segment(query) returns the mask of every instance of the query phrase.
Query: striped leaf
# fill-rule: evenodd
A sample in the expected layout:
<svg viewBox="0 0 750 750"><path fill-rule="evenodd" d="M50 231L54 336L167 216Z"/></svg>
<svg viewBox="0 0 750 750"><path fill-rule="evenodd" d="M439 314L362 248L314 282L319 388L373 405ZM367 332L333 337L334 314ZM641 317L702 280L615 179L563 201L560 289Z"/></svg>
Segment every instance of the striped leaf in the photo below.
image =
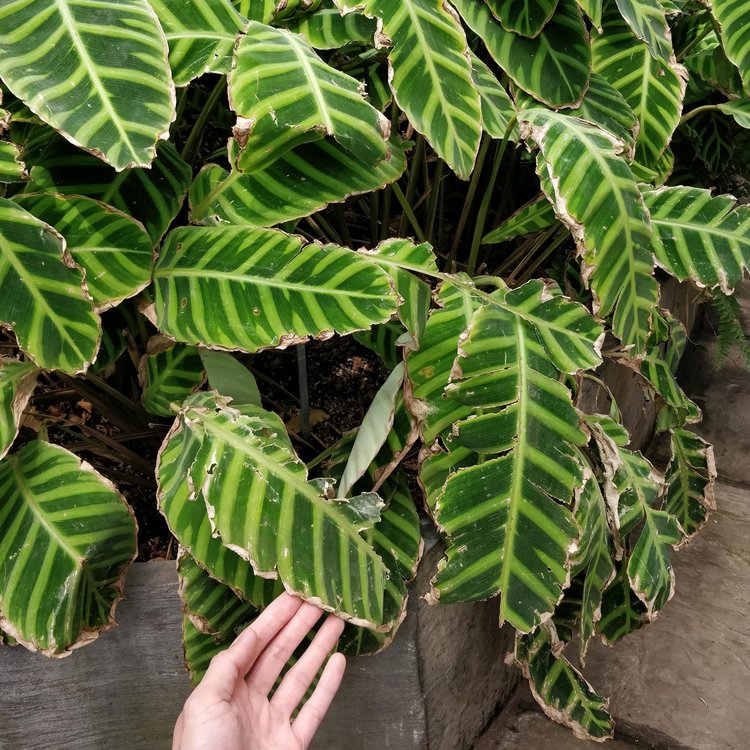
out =
<svg viewBox="0 0 750 750"><path fill-rule="evenodd" d="M472 78L475 86L480 96L480 100L483 129L494 139L501 139L505 138L511 120L516 114L514 105L506 91L486 64L471 51ZM509 135L509 141L515 142L519 140L518 127L515 123Z"/></svg>
<svg viewBox="0 0 750 750"><path fill-rule="evenodd" d="M383 594L387 571L381 559L359 534L339 504L325 499L307 479L307 471L294 452L282 423L277 416L256 408L233 409L214 394L198 394L186 402L167 441L167 445L176 438L182 443L177 449L192 456L186 475L174 476L177 467L162 460L158 469L162 492L186 491L195 501L205 503L211 525L223 544L250 561L257 574L270 578L280 577L287 589L320 602L324 608L337 613L357 624L386 630L391 624L383 622Z"/></svg>
<svg viewBox="0 0 750 750"><path fill-rule="evenodd" d="M203 679L212 659L230 645L236 636L233 632L225 638L218 638L202 633L193 623L187 615L183 615L182 624L182 636L184 660L193 687L197 686Z"/></svg>
<svg viewBox="0 0 750 750"><path fill-rule="evenodd" d="M558 0L521 0L485 0L492 13L507 31L514 32L523 36L532 38L537 36L552 17L558 5Z"/></svg>
<svg viewBox="0 0 750 750"><path fill-rule="evenodd" d="M353 333L353 337L356 341L376 353L390 371L394 369L399 362L403 360L403 348L397 343L406 332L404 326L398 321L392 321L375 326L366 331Z"/></svg>
<svg viewBox="0 0 750 750"><path fill-rule="evenodd" d="M175 86L184 86L194 79L206 73L228 73L231 68L233 50L237 36L248 23L228 0L192 0L188 2L181 0L148 0L157 15L169 46L169 61Z"/></svg>
<svg viewBox="0 0 750 750"><path fill-rule="evenodd" d="M139 365L139 379L142 390L141 402L148 413L171 417L175 412L170 408L172 404L179 405L202 385L205 379L204 367L199 351L194 347L175 343L165 337L157 335L148 340L147 352L142 358Z"/></svg>
<svg viewBox="0 0 750 750"><path fill-rule="evenodd" d="M602 24L603 0L576 0L578 5L586 16L589 18L594 28L600 31Z"/></svg>
<svg viewBox="0 0 750 750"><path fill-rule="evenodd" d="M666 359L662 357L660 350L656 349L645 356L639 365L639 372L653 387L657 394L661 397L679 425L700 422L702 415L700 409L685 393L676 381L674 374Z"/></svg>
<svg viewBox="0 0 750 750"><path fill-rule="evenodd" d="M473 169L480 143L481 129L480 97L473 84L466 36L451 6L431 0L363 0L359 5L364 6L368 15L378 17L382 23L382 30L390 42L388 54L390 69L389 79L396 101L416 130L424 135L441 158L463 179L468 179Z"/></svg>
<svg viewBox="0 0 750 750"><path fill-rule="evenodd" d="M750 268L750 208L739 205L732 196L724 195L713 197L708 190L679 186L644 191L643 196L651 216L653 232L653 251L658 265L680 280L690 280L701 287L718 288L728 294L739 284L746 269Z"/></svg>
<svg viewBox="0 0 750 750"><path fill-rule="evenodd" d="M327 140L310 143L282 155L266 169L244 174L236 171L231 173L217 165L208 165L198 174L190 189L191 222L208 224L225 222L260 227L266 227L307 216L323 208L330 203L342 202L350 196L379 189L399 178L404 172L406 164L403 148L392 138L390 144L391 157L382 161L375 167L369 167L353 159L333 141Z"/></svg>
<svg viewBox="0 0 750 750"><path fill-rule="evenodd" d="M46 151L38 164L33 167L27 192L50 192L88 196L123 211L144 225L154 244L159 242L169 226L179 212L191 181L191 169L181 158L171 143L165 142L158 145L156 158L149 169L131 169L118 174L100 161L65 144L57 145Z"/></svg>
<svg viewBox="0 0 750 750"><path fill-rule="evenodd" d="M248 19L265 23L270 23L273 19L276 11L276 7L280 4L280 0L231 0L234 6L242 16Z"/></svg>
<svg viewBox="0 0 750 750"><path fill-rule="evenodd" d="M268 167L284 152L303 143L330 135L352 157L371 167L387 157L390 125L383 115L364 100L358 81L328 65L317 55L303 37L281 29L276 29L252 21L238 43L229 83L230 103L238 118L233 133L240 148L236 164L242 172L251 172Z"/></svg>
<svg viewBox="0 0 750 750"><path fill-rule="evenodd" d="M397 293L401 299L399 306L399 317L414 341L413 347L418 347L426 324L432 298L432 289L427 283L419 279L415 274L437 272L437 262L432 247L426 243L416 245L409 240L394 239L383 242L371 251L365 250L361 251L365 256L389 274L393 280Z"/></svg>
<svg viewBox="0 0 750 750"><path fill-rule="evenodd" d="M175 95L167 60L167 45L156 17L146 0L125 0L115 3L105 0L19 0L0 7L0 76L11 91L28 105L30 109L72 142L101 158L118 170L149 165L156 155L157 140L167 137L170 124L175 116Z"/></svg>
<svg viewBox="0 0 750 750"><path fill-rule="evenodd" d="M578 739L604 740L613 737L613 721L607 710L609 701L596 694L591 686L563 655L558 653L557 645L546 629L541 628L526 636L517 636L515 654L516 662L528 680L535 699L545 713L553 720L570 728Z"/></svg>
<svg viewBox="0 0 750 750"><path fill-rule="evenodd" d="M706 167L711 178L715 178L723 172L731 162L734 152L733 129L728 119L715 111L707 111L699 114L683 126L683 132L692 144L697 154Z"/></svg>
<svg viewBox="0 0 750 750"><path fill-rule="evenodd" d="M234 405L247 404L261 406L261 397L255 376L249 370L230 353L222 352L202 348L199 352L210 388L230 399Z"/></svg>
<svg viewBox="0 0 750 750"><path fill-rule="evenodd" d="M599 633L604 643L612 646L625 636L641 627L645 620L645 607L631 589L627 573L627 558L624 558L622 563L618 563L616 576L602 597L602 615L596 626Z"/></svg>
<svg viewBox="0 0 750 750"><path fill-rule="evenodd" d="M715 509L714 485L717 474L712 446L691 432L680 428L670 431L672 456L665 475L666 492L665 509L677 519L685 539L689 539L705 524L709 511Z"/></svg>
<svg viewBox="0 0 750 750"><path fill-rule="evenodd" d="M137 294L150 283L154 255L151 240L141 224L118 210L90 198L47 193L43 194L25 193L14 197L14 201L24 209L55 229L65 238L68 251L75 261L85 272L86 285L97 311L104 311Z"/></svg>
<svg viewBox="0 0 750 750"><path fill-rule="evenodd" d="M14 359L0 357L0 460L6 455L17 435L22 415L35 388L39 371L34 364Z"/></svg>
<svg viewBox="0 0 750 750"><path fill-rule="evenodd" d="M521 317L488 305L474 315L460 346L446 394L462 405L481 410L479 414L457 422L453 427L456 443L487 456L483 463L462 470L449 477L435 510L436 520L448 539L447 555L433 581L432 598L445 602L475 600L501 594L500 620L510 622L518 631L531 632L557 604L569 574L571 552L580 533L574 519L563 503L570 502L574 489L583 482L581 456L576 446L586 443L568 389L558 381L559 372L549 363L546 350L535 330Z"/></svg>
<svg viewBox="0 0 750 750"><path fill-rule="evenodd" d="M603 593L613 580L616 573L610 548L610 535L607 518L607 507L598 482L590 469L586 469L583 486L576 492L575 518L582 530L581 540L573 569L574 574L585 573L581 597L580 615L579 658L583 665L590 639L601 616L602 598Z"/></svg>
<svg viewBox="0 0 750 750"><path fill-rule="evenodd" d="M483 238L483 244L497 244L517 237L546 229L554 225L557 221L554 207L543 194L519 209L495 229Z"/></svg>
<svg viewBox="0 0 750 750"><path fill-rule="evenodd" d="M99 319L82 287L83 276L67 254L63 238L47 225L11 201L0 198L0 322L12 327L21 349L41 367L73 373L85 371L94 359L98 348L101 332Z"/></svg>
<svg viewBox="0 0 750 750"><path fill-rule="evenodd" d="M17 145L9 141L0 140L0 183L10 183L23 182L28 176L22 156L21 151Z"/></svg>
<svg viewBox="0 0 750 750"><path fill-rule="evenodd" d="M589 279L596 301L597 312L602 316L612 316L612 328L616 336L635 354L643 352L651 330L651 321L658 304L658 285L653 275L653 260L650 247L651 234L648 214L628 164L617 155L623 148L623 144L600 129L559 113L535 109L522 113L521 120L528 125L530 136L540 149L539 162L552 178L550 182L543 181L543 188L555 190L548 197L554 204L559 217L571 230L579 245L585 277Z"/></svg>
<svg viewBox="0 0 750 750"><path fill-rule="evenodd" d="M335 333L350 333L388 320L396 309L396 298L388 276L373 263L354 252L332 246L306 245L302 238L278 231L237 227L185 227L174 230L167 238L154 271L154 322L162 332L181 342L250 352L269 347L284 347L304 341L311 337L328 338Z"/></svg>
<svg viewBox="0 0 750 750"><path fill-rule="evenodd" d="M710 0L709 5L712 15L720 29L722 46L728 59L735 65L740 74L745 92L750 94L750 27L747 22L747 8L741 0Z"/></svg>
<svg viewBox="0 0 750 750"><path fill-rule="evenodd" d="M348 13L344 15L331 3L326 4L314 12L293 18L285 24L290 31L302 35L314 49L327 50L338 49L348 44L356 43L373 45L377 26L376 22L360 13Z"/></svg>
<svg viewBox="0 0 750 750"><path fill-rule="evenodd" d="M126 569L136 554L136 524L129 508L114 486L63 447L34 441L0 462L0 625L23 645L49 656L67 656L72 648L89 642L114 625L114 610L121 596Z"/></svg>
<svg viewBox="0 0 750 750"><path fill-rule="evenodd" d="M672 58L666 62L652 58L647 44L639 41L617 13L606 14L603 34L594 36L592 43L595 72L600 73L616 89L620 92L638 118L640 126L637 138L635 159L646 167L654 167L669 144L680 119L686 76L684 69L676 64Z"/></svg>
<svg viewBox="0 0 750 750"><path fill-rule="evenodd" d="M743 82L736 68L728 59L719 36L712 30L695 45L690 54L685 57L684 62L688 70L696 77L710 88L716 88L728 96L734 97L743 95Z"/></svg>
<svg viewBox="0 0 750 750"><path fill-rule="evenodd" d="M484 42L489 52L497 63L518 86L536 99L554 107L574 106L580 102L588 85L591 68L591 52L588 34L575 0L560 0L555 14L536 38L529 39L504 30L495 19L485 3L474 0L455 0L454 5L466 23ZM533 60L535 65L529 65L529 60Z"/></svg>
<svg viewBox="0 0 750 750"><path fill-rule="evenodd" d="M616 0L617 7L622 17L638 39L646 43L649 52L655 59L668 62L672 54L672 45L664 8L659 0Z"/></svg>
<svg viewBox="0 0 750 750"><path fill-rule="evenodd" d="M736 99L717 105L718 109L722 112L731 116L737 124L746 129L750 129L750 99Z"/></svg>

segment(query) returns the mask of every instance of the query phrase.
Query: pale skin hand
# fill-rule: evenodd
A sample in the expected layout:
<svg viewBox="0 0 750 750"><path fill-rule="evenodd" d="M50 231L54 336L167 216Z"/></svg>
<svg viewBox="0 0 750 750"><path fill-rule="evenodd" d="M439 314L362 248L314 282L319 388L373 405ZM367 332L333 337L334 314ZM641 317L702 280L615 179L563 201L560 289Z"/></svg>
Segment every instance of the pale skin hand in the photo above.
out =
<svg viewBox="0 0 750 750"><path fill-rule="evenodd" d="M201 683L187 700L175 726L172 750L306 750L338 690L345 668L345 657L338 653L328 658L344 627L344 622L333 616L328 617L303 655L285 676L272 698L267 697L286 662L322 613L321 609L283 593L228 648L213 659ZM292 715L327 658L327 664L313 693L293 721Z"/></svg>

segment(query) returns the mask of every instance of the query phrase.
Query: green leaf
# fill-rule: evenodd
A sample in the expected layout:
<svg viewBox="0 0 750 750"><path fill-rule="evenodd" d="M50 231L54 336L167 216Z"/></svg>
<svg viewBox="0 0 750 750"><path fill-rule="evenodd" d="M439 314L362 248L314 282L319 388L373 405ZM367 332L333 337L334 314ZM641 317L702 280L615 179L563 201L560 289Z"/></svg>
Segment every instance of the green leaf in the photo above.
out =
<svg viewBox="0 0 750 750"><path fill-rule="evenodd" d="M580 102L588 85L591 68L591 52L588 35L582 18L574 0L560 0L555 14L536 38L529 39L504 30L496 21L485 4L476 0L455 0L454 5L466 23L485 43L489 52L498 64L519 87L537 99L552 107L576 106Z"/></svg>
<svg viewBox="0 0 750 750"><path fill-rule="evenodd" d="M612 330L634 354L643 352L651 330L651 321L658 304L658 285L653 275L653 260L650 247L651 236L648 212L627 163L619 157L623 144L599 129L563 114L538 109L523 112L520 120L528 125L530 136L540 149L541 174L548 170L552 180L543 180L542 188L555 190L548 197L554 204L559 217L572 231L579 246L585 278L589 278L596 302L596 310L602 316L612 315Z"/></svg>
<svg viewBox="0 0 750 750"><path fill-rule="evenodd" d="M84 195L99 200L128 214L144 225L154 243L158 243L179 212L191 181L191 169L181 158L170 142L159 143L156 158L149 169L131 169L118 174L98 159L74 149L67 144L55 144L32 169L30 182L26 187L27 192L52 192L64 194Z"/></svg>
<svg viewBox="0 0 750 750"><path fill-rule="evenodd" d="M330 136L354 158L369 166L375 165L387 157L390 124L383 115L364 100L358 81L328 65L316 54L302 36L251 21L245 35L241 37L236 50L233 68L229 78L229 95L232 108L238 115L233 134L240 147L236 164L242 172L251 172L268 167L284 152L305 142Z"/></svg>
<svg viewBox="0 0 750 750"><path fill-rule="evenodd" d="M361 250L362 254L389 274L393 279L397 293L402 300L399 304L399 317L414 341L413 347L418 347L426 324L432 298L432 288L414 274L425 273L437 273L437 262L432 248L428 243L415 244L408 240L392 239L382 242L372 250Z"/></svg>
<svg viewBox="0 0 750 750"><path fill-rule="evenodd" d="M396 309L396 298L387 275L373 263L353 251L331 246L323 248L279 231L238 227L183 227L175 230L167 237L154 272L154 322L162 332L180 342L253 352L266 347L283 347L302 342L311 337L328 338L336 333L350 333L388 320Z"/></svg>
<svg viewBox="0 0 750 750"><path fill-rule="evenodd" d="M711 88L716 88L728 96L743 96L743 84L737 69L728 59L718 35L712 30L696 45L691 53L685 57L684 61L688 70Z"/></svg>
<svg viewBox="0 0 750 750"><path fill-rule="evenodd" d="M600 30L602 25L603 0L577 0L577 4L589 19L595 29Z"/></svg>
<svg viewBox="0 0 750 750"><path fill-rule="evenodd" d="M23 161L21 151L17 145L8 141L0 141L0 183L8 183L23 182L28 176L25 165Z"/></svg>
<svg viewBox="0 0 750 750"><path fill-rule="evenodd" d="M668 62L672 54L672 43L664 9L659 0L616 0L617 7L622 17L629 26L637 38L645 42L652 57Z"/></svg>
<svg viewBox="0 0 750 750"><path fill-rule="evenodd" d="M35 389L39 372L38 368L33 364L14 359L0 357L0 460L6 455L17 435L21 418L29 400Z"/></svg>
<svg viewBox="0 0 750 750"><path fill-rule="evenodd" d="M441 158L463 179L469 179L479 148L481 132L481 113L479 96L473 84L466 36L450 4L427 0L366 0L357 4L365 9L367 14L381 19L383 32L390 41L388 56L391 73L389 78L396 101L416 130L424 135Z"/></svg>
<svg viewBox="0 0 750 750"><path fill-rule="evenodd" d="M61 132L68 140L101 158L118 170L149 165L156 155L156 142L168 135L169 126L175 115L175 94L167 61L167 45L155 15L145 0L125 0L105 7L82 0L20 0L0 7L0 75L8 88L46 122Z"/></svg>
<svg viewBox="0 0 750 750"><path fill-rule="evenodd" d="M261 396L254 375L231 354L207 349L199 349L201 360L205 369L210 387L231 400L234 405L245 404L261 406Z"/></svg>
<svg viewBox="0 0 750 750"><path fill-rule="evenodd" d="M505 138L511 120L516 114L514 105L506 91L486 64L471 51L472 77L475 86L480 95L480 99L483 129L494 139L501 139ZM518 142L519 138L518 127L515 123L509 135L509 141Z"/></svg>
<svg viewBox="0 0 750 750"><path fill-rule="evenodd" d="M330 3L311 13L293 18L285 25L290 31L304 36L313 48L323 50L338 49L350 43L373 44L377 28L376 22L359 13L348 13L344 15Z"/></svg>
<svg viewBox="0 0 750 750"><path fill-rule="evenodd" d="M569 574L570 559L580 532L570 512L565 506L583 479L581 457L577 447L586 443L569 391L558 379L559 373L548 361L547 352L535 330L521 317L489 305L476 312L461 342L446 395L464 405L482 411L453 425L456 442L481 454L501 454L449 477L435 511L436 520L448 539L447 555L433 580L432 599L447 602L479 600L501 593L500 622L508 621L519 631L530 632L556 607Z"/></svg>
<svg viewBox="0 0 750 750"><path fill-rule="evenodd" d="M595 626L605 644L612 646L625 636L641 627L645 619L645 608L630 588L630 584L627 574L627 558L619 565L616 577L604 593L602 600L602 616Z"/></svg>
<svg viewBox="0 0 750 750"><path fill-rule="evenodd" d="M715 510L714 484L717 476L712 446L685 429L675 429L670 432L672 456L665 475L667 490L664 508L677 519L685 539L690 539L705 523L710 510Z"/></svg>
<svg viewBox="0 0 750 750"><path fill-rule="evenodd" d="M20 346L40 367L73 373L85 371L95 358L101 334L100 321L82 287L83 276L66 253L64 239L50 227L11 201L0 198L0 321L13 328Z"/></svg>
<svg viewBox="0 0 750 750"><path fill-rule="evenodd" d="M62 447L34 441L0 462L0 495L3 499L0 511L0 626L27 648L40 651L48 656L66 656L73 647L89 642L114 625L114 609L122 594L126 569L136 555L136 525L130 509L111 483Z"/></svg>
<svg viewBox="0 0 750 750"><path fill-rule="evenodd" d="M537 36L554 14L559 0L485 0L492 13L507 31L514 32L523 36L532 38Z"/></svg>
<svg viewBox="0 0 750 750"><path fill-rule="evenodd" d="M385 442L393 425L397 396L402 388L405 370L403 363L399 363L375 396L359 428L338 486L338 497L346 497L353 486L365 473Z"/></svg>
<svg viewBox="0 0 750 750"><path fill-rule="evenodd" d="M731 116L737 124L746 129L750 129L750 99L737 99L717 105L720 111Z"/></svg>
<svg viewBox="0 0 750 750"><path fill-rule="evenodd" d="M724 116L715 111L707 111L701 113L684 125L683 130L692 144L696 152L705 165L711 178L716 178L731 164L734 150L733 136L731 124Z"/></svg>
<svg viewBox="0 0 750 750"><path fill-rule="evenodd" d="M157 15L169 46L169 61L175 85L184 86L194 79L206 73L229 73L232 62L232 54L238 33L244 30L248 22L234 8L229 0L193 0L187 3L182 0L148 0Z"/></svg>
<svg viewBox="0 0 750 750"><path fill-rule="evenodd" d="M720 29L722 45L727 57L737 68L741 76L745 92L750 94L750 28L747 22L747 8L742 0L711 0L708 4L714 18Z"/></svg>
<svg viewBox="0 0 750 750"><path fill-rule="evenodd" d="M68 251L75 261L85 272L86 285L97 311L104 311L135 295L148 286L151 280L151 269L154 257L151 239L141 224L120 211L93 199L79 196L65 196L51 193L43 194L25 193L14 197L14 201L24 209L55 229L65 238Z"/></svg>
<svg viewBox="0 0 750 750"><path fill-rule="evenodd" d="M540 629L527 636L517 636L515 655L516 662L529 682L535 699L545 713L553 720L570 728L578 739L592 739L601 741L612 737L614 724L607 710L608 701L596 694L591 686L563 655L557 653L556 645L545 629Z"/></svg>
<svg viewBox="0 0 750 750"><path fill-rule="evenodd" d="M278 0L232 0L233 4L240 14L246 18L264 23L270 23L273 19L276 11L276 7L280 4Z"/></svg>
<svg viewBox="0 0 750 750"><path fill-rule="evenodd" d="M228 223L265 227L310 215L332 203L342 202L352 195L378 190L399 178L405 170L406 162L402 147L395 138L390 141L391 159L385 159L373 168L354 160L331 139L310 143L282 155L266 169L247 174L229 172L217 165L206 165L193 182L190 192L191 221L198 223Z"/></svg>
<svg viewBox="0 0 750 750"><path fill-rule="evenodd" d="M517 237L546 229L558 222L553 206L543 194L519 209L495 229L483 238L483 244L497 244Z"/></svg>
<svg viewBox="0 0 750 750"><path fill-rule="evenodd" d="M680 280L690 280L702 287L719 288L728 295L739 284L746 269L750 268L750 208L738 204L731 195L712 196L709 190L679 186L644 191L643 196L651 217L653 232L653 251L658 265Z"/></svg>
<svg viewBox="0 0 750 750"><path fill-rule="evenodd" d="M608 80L611 85L620 92L638 118L640 125L637 139L635 159L646 167L654 167L669 144L679 122L687 77L684 69L675 63L673 58L667 61L654 59L650 54L648 45L638 40L617 13L606 14L603 34L594 36L592 43L594 70Z"/></svg>
<svg viewBox="0 0 750 750"><path fill-rule="evenodd" d="M384 324L377 325L366 331L353 333L353 338L359 343L368 348L378 355L388 369L392 370L403 358L403 349L397 342L405 333L405 327L398 321L389 321Z"/></svg>
<svg viewBox="0 0 750 750"><path fill-rule="evenodd" d="M233 409L214 394L198 394L186 403L166 443L179 439L178 450L190 454L187 475L174 476L179 467L161 460L157 470L164 496L186 489L197 502L204 503L213 529L220 537L223 544L249 560L259 575L280 578L288 589L318 602L325 608L338 613L358 624L385 630L391 625L383 622L383 592L388 573L381 559L357 532L337 506L324 498L307 480L307 471L293 451L282 422L277 416L253 407Z"/></svg>
<svg viewBox="0 0 750 750"><path fill-rule="evenodd" d="M149 340L147 353L142 357L139 367L139 378L142 389L141 401L145 410L152 414L171 417L175 414L170 405L174 403L179 406L186 398L197 390L205 380L203 363L199 352L195 347L176 344L165 337L156 335Z"/></svg>
<svg viewBox="0 0 750 750"><path fill-rule="evenodd" d="M667 360L661 356L660 350L656 349L645 356L639 365L639 372L653 387L666 404L670 411L674 413L680 425L687 423L694 423L700 421L702 416L701 411L693 401L689 398L678 384Z"/></svg>

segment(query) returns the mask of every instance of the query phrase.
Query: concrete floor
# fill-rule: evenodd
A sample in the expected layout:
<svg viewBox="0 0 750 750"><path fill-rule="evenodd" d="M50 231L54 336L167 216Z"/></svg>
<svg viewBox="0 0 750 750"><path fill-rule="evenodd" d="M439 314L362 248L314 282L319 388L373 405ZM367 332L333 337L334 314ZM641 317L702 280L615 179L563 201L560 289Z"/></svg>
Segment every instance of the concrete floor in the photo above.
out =
<svg viewBox="0 0 750 750"><path fill-rule="evenodd" d="M612 649L596 644L589 652L585 674L594 687L611 698L610 709L616 721L616 739L608 745L614 750L638 747L665 750L744 750L750 746L750 554L750 374L738 356L732 356L718 371L715 366L716 343L710 324L705 324L699 343L689 350L681 368L680 381L687 392L704 410L704 422L695 430L715 446L719 476L716 492L718 508L694 542L675 553L676 594L656 621L629 636ZM475 750L535 750L543 748L574 750L592 746L573 737L570 732L549 722L538 710L525 687L478 741ZM742 297L744 309L750 313L750 284L746 284Z"/></svg>

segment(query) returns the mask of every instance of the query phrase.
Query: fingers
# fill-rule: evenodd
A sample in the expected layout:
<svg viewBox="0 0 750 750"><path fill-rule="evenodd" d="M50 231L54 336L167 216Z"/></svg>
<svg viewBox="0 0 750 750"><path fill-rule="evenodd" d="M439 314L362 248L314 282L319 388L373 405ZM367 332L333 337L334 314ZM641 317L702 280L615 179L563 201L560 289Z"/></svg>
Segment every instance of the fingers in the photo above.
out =
<svg viewBox="0 0 750 750"><path fill-rule="evenodd" d="M244 677L254 664L258 656L263 650L296 614L303 604L301 600L285 593L280 596L262 612L260 616L225 650L212 659L206 674L195 692L201 694L212 692L220 699L228 699L232 696L238 680Z"/></svg>
<svg viewBox="0 0 750 750"><path fill-rule="evenodd" d="M344 621L334 616L329 616L303 655L285 676L273 697L271 703L289 717L303 698L318 672L338 640L344 628Z"/></svg>
<svg viewBox="0 0 750 750"><path fill-rule="evenodd" d="M264 695L270 691L282 669L294 652L297 647L320 617L322 612L317 606L306 603L299 607L294 616L273 639L258 658L247 676L248 685Z"/></svg>
<svg viewBox="0 0 750 750"><path fill-rule="evenodd" d="M330 706L340 686L346 666L346 660L343 654L335 653L328 661L317 686L311 697L300 711L292 727L294 732L304 747L307 748Z"/></svg>

